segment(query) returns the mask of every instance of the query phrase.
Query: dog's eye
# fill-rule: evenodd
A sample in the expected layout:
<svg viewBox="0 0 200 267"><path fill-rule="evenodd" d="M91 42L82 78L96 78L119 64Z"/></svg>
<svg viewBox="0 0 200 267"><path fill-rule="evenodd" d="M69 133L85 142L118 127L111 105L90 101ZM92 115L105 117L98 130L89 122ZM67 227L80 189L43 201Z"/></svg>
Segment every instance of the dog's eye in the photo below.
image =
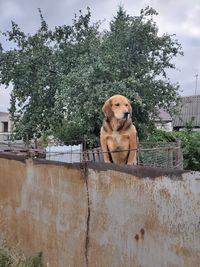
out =
<svg viewBox="0 0 200 267"><path fill-rule="evenodd" d="M115 106L120 106L120 103L116 103Z"/></svg>

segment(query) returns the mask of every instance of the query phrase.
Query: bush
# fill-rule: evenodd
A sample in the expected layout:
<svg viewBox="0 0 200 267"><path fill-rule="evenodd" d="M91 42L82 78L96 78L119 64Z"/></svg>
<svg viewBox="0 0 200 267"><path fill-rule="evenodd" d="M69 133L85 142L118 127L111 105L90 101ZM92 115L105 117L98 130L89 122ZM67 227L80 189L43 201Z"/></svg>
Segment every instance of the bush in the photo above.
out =
<svg viewBox="0 0 200 267"><path fill-rule="evenodd" d="M184 131L176 132L178 131L168 132L163 131L155 129L154 129L150 135L149 133L148 139L149 141L162 142L174 142L180 140L183 154L183 163L184 169L189 170L191 170L200 171L200 132L196 131L192 131L191 127L189 125Z"/></svg>
<svg viewBox="0 0 200 267"><path fill-rule="evenodd" d="M0 267L41 267L43 266L42 261L42 252L38 253L38 255L31 257L26 258L24 254L17 248L13 249L9 248L3 241L0 245Z"/></svg>

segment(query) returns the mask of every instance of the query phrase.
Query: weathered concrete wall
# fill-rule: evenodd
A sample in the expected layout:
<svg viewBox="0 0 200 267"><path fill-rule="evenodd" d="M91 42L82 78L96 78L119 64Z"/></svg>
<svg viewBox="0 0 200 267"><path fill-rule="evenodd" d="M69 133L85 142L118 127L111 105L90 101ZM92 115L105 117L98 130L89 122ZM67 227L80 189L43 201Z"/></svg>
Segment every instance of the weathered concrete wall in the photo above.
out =
<svg viewBox="0 0 200 267"><path fill-rule="evenodd" d="M200 173L165 172L157 169L138 167L118 166L110 164L100 164L90 163L85 165L26 160L22 158L0 155L0 229L5 235L11 245L19 243L24 251L29 255L39 251L43 251L44 259L49 267L87 266L96 267L124 267L128 266L135 267L184 267L199 266L200 258Z"/></svg>

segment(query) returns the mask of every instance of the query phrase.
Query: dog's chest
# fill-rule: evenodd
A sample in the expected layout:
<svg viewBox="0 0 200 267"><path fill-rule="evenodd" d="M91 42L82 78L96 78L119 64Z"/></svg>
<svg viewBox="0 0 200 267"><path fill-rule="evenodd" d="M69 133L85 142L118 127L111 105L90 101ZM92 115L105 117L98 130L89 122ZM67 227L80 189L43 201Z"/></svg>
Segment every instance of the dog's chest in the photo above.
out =
<svg viewBox="0 0 200 267"><path fill-rule="evenodd" d="M120 144L121 140L121 136L118 131L113 131L112 136L113 140L118 144Z"/></svg>
<svg viewBox="0 0 200 267"><path fill-rule="evenodd" d="M127 134L123 134L123 135L118 131L113 131L112 134L108 135L107 138L107 142L109 149L114 150L119 150L128 149L129 145L129 136Z"/></svg>

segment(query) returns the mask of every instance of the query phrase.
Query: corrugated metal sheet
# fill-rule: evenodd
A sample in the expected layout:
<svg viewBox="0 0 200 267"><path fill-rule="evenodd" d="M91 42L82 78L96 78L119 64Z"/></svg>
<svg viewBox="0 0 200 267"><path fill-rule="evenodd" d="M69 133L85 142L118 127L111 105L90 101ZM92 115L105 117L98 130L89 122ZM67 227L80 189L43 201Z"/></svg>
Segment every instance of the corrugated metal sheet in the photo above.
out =
<svg viewBox="0 0 200 267"><path fill-rule="evenodd" d="M190 121L193 116L194 118L194 127L200 127L200 95L196 95L198 96L192 96L182 97L182 101L178 115L173 116L173 127L183 127L187 124L186 123Z"/></svg>

